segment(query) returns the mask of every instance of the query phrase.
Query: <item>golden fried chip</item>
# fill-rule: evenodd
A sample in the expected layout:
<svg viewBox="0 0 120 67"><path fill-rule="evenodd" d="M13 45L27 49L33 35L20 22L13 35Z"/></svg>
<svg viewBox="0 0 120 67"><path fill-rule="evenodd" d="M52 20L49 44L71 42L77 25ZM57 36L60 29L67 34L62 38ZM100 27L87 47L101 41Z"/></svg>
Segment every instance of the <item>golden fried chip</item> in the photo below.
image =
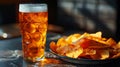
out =
<svg viewBox="0 0 120 67"><path fill-rule="evenodd" d="M102 33L100 32L95 32L97 33L88 34L90 33L79 34L75 33L77 34L73 34L67 37L62 37L59 39L58 39L57 43L53 42L50 43L50 48L55 52L61 55L67 56L73 58L81 58L81 57L93 59L98 60L102 60L110 58L116 58L120 57L120 42L116 43L116 41L114 39L110 38L109 39L105 38L102 37Z"/></svg>
<svg viewBox="0 0 120 67"><path fill-rule="evenodd" d="M62 47L58 47L56 50L56 52L60 54L61 55L65 55L69 50L70 52L70 48L67 47L69 46L66 46Z"/></svg>
<svg viewBox="0 0 120 67"><path fill-rule="evenodd" d="M111 38L109 38L106 42L107 44L111 46L115 46L117 44L116 41Z"/></svg>
<svg viewBox="0 0 120 67"><path fill-rule="evenodd" d="M91 36L101 38L102 38L102 33L101 32L97 32L89 35Z"/></svg>
<svg viewBox="0 0 120 67"><path fill-rule="evenodd" d="M84 49L85 56L86 55L95 55L96 54L96 50L92 49Z"/></svg>
<svg viewBox="0 0 120 67"><path fill-rule="evenodd" d="M66 41L70 44L76 41L80 38L81 35L79 34L73 34L69 36L66 38Z"/></svg>
<svg viewBox="0 0 120 67"><path fill-rule="evenodd" d="M67 45L68 45L68 44L64 37L61 37L57 42L57 46L59 47L63 47Z"/></svg>
<svg viewBox="0 0 120 67"><path fill-rule="evenodd" d="M57 47L54 41L53 40L50 44L50 49L51 47L52 51L56 52Z"/></svg>
<svg viewBox="0 0 120 67"><path fill-rule="evenodd" d="M79 55L83 53L83 48L79 48L79 49L66 53L66 56L73 58L78 58Z"/></svg>
<svg viewBox="0 0 120 67"><path fill-rule="evenodd" d="M88 58L92 58L90 56L94 55L92 56L96 55L96 50L92 49L83 49L83 53L79 55L79 59L81 57Z"/></svg>
<svg viewBox="0 0 120 67"><path fill-rule="evenodd" d="M118 45L115 45L115 48L120 48L120 41L116 44Z"/></svg>
<svg viewBox="0 0 120 67"><path fill-rule="evenodd" d="M101 56L98 54L93 54L95 55L90 55L90 59L96 60L100 60Z"/></svg>
<svg viewBox="0 0 120 67"><path fill-rule="evenodd" d="M85 32L85 33L81 35L79 39L89 37L91 35L89 34Z"/></svg>
<svg viewBox="0 0 120 67"><path fill-rule="evenodd" d="M109 58L109 51L107 50L95 50L97 51L96 54L92 55L90 55L91 58L95 60L103 60Z"/></svg>
<svg viewBox="0 0 120 67"><path fill-rule="evenodd" d="M90 40L89 47L88 48L101 49L105 48L103 49L107 48L110 48L110 46L96 41L92 40Z"/></svg>
<svg viewBox="0 0 120 67"><path fill-rule="evenodd" d="M111 58L116 58L120 57L120 52L118 53Z"/></svg>
<svg viewBox="0 0 120 67"><path fill-rule="evenodd" d="M100 54L101 56L100 60L101 58L101 60L109 58L109 51L107 50L102 50Z"/></svg>

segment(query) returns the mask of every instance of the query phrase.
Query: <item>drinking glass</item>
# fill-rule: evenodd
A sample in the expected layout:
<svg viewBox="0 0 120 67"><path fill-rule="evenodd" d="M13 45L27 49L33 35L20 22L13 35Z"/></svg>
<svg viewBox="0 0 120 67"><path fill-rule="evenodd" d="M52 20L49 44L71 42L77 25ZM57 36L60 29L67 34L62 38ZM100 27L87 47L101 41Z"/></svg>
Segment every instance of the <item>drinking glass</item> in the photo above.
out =
<svg viewBox="0 0 120 67"><path fill-rule="evenodd" d="M48 15L47 8L47 4L19 4L19 22L20 28L22 39L22 44L23 56L24 60L31 62L35 62L40 61L45 58L45 53L44 55L45 51L46 37L47 28L48 24Z"/></svg>

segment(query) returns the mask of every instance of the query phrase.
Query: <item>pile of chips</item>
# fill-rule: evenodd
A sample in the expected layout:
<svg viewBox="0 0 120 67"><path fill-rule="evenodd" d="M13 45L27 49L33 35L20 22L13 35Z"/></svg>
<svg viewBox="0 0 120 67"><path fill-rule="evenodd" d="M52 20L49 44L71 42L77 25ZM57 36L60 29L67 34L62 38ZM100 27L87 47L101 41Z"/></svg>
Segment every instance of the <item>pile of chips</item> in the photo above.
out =
<svg viewBox="0 0 120 67"><path fill-rule="evenodd" d="M78 33L72 34L68 36L64 36L57 40L59 41L55 42L53 40L50 44L50 49L56 53L60 55L69 57L74 58L84 58L96 60L101 60L113 58L119 58L120 56L120 42L117 43L114 39L110 38L103 38L102 36L102 32L98 32L94 33L90 33L92 34L87 33L81 34Z"/></svg>

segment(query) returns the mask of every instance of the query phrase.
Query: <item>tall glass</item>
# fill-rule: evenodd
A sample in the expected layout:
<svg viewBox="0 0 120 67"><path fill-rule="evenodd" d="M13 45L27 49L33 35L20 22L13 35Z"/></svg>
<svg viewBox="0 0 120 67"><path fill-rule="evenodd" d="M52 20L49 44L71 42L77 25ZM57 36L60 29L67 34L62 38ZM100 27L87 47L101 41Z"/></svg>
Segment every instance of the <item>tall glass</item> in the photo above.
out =
<svg viewBox="0 0 120 67"><path fill-rule="evenodd" d="M44 57L45 50L46 38L47 27L48 23L48 18L47 5L45 4L20 4L19 7L19 19L20 29L22 37L22 42L23 58L27 61L32 62L36 62L41 60L44 59L45 55Z"/></svg>

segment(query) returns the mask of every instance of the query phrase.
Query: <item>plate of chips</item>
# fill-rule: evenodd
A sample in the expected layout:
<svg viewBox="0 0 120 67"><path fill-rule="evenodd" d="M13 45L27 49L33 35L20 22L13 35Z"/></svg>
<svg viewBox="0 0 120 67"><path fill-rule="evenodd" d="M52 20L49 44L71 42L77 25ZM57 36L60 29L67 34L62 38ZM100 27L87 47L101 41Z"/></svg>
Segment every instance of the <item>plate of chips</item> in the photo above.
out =
<svg viewBox="0 0 120 67"><path fill-rule="evenodd" d="M106 38L102 37L102 32L90 33L86 33L86 32L82 34L77 33L73 34L72 34L68 36L64 36L58 39L57 42L51 41L50 44L50 51L57 56L63 60L68 62L80 64L99 64L108 63L120 60L119 57L120 59L120 42L116 42L114 39L110 38Z"/></svg>

